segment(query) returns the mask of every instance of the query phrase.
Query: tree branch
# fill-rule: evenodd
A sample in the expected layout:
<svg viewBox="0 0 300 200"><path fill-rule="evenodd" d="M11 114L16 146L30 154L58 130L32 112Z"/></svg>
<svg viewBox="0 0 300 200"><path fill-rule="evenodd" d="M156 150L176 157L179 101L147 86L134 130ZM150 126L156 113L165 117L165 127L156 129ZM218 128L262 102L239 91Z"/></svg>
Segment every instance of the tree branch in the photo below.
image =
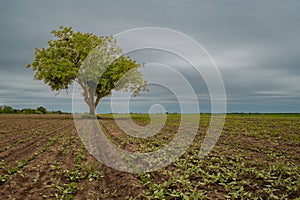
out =
<svg viewBox="0 0 300 200"><path fill-rule="evenodd" d="M88 93L86 89L83 84L84 83L82 83L77 79L74 80L81 86L81 87L84 91L83 95L84 97L85 102L89 105L91 103L87 100L90 99L88 97Z"/></svg>
<svg viewBox="0 0 300 200"><path fill-rule="evenodd" d="M96 108L100 101L101 97L102 98L99 94L99 97L98 95L94 104L95 108Z"/></svg>

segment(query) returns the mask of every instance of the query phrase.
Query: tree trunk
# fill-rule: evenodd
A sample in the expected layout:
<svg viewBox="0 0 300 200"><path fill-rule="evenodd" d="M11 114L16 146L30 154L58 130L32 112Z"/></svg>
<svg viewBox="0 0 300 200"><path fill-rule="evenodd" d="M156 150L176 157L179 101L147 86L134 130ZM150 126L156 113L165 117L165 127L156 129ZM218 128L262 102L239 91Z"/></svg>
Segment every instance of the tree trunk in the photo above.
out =
<svg viewBox="0 0 300 200"><path fill-rule="evenodd" d="M91 112L89 113L94 115L95 113L95 109L96 107L94 103L94 92L93 88L89 88L89 92L88 90L89 94L89 98L88 99L89 103L88 103L90 111Z"/></svg>
<svg viewBox="0 0 300 200"><path fill-rule="evenodd" d="M89 105L90 113L91 114L93 114L94 116L95 112L95 106L93 105Z"/></svg>
<svg viewBox="0 0 300 200"><path fill-rule="evenodd" d="M77 80L77 81L81 87L84 91L83 93L84 99L84 100L88 106L90 111L89 111L90 113L89 114L95 115L95 111L98 104L100 100L100 97L97 97L95 104L94 102L95 88L91 87L85 87L86 84L84 84Z"/></svg>

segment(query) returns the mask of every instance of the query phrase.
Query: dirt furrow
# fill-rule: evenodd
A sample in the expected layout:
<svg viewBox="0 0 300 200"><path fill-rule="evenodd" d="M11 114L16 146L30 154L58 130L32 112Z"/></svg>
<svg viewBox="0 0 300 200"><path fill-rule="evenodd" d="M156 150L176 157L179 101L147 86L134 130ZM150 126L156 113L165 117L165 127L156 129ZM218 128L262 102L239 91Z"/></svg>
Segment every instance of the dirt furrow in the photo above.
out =
<svg viewBox="0 0 300 200"><path fill-rule="evenodd" d="M18 143L22 143L22 141L27 140L31 138L32 139L46 132L53 131L58 128L62 126L64 123L65 122L60 122L58 123L57 121L50 124L45 125L44 123L43 125L33 128L35 129L30 129L24 132L21 132L10 135L6 135L6 140L4 139L1 140L0 145L1 149L6 149L5 147L13 146L14 144Z"/></svg>
<svg viewBox="0 0 300 200"><path fill-rule="evenodd" d="M74 124L70 123L66 124L68 125L63 125L63 126L57 129L46 134L42 134L35 138L27 142L21 144L7 151L0 153L0 159L5 161L6 166L13 166L15 165L17 161L21 161L22 160L28 155L30 155L36 152L39 146L42 146L48 142L49 142L49 139L67 128L72 126Z"/></svg>
<svg viewBox="0 0 300 200"><path fill-rule="evenodd" d="M6 184L0 187L0 194L4 197L9 197L9 195L12 195L18 199L39 199L48 195L54 198L54 194L59 192L59 188L63 186L66 182L62 176L63 170L72 170L74 167L74 157L75 153L74 148L81 145L80 140L76 132L75 128L68 129L66 128L57 142L51 146L48 150L44 152L38 157L30 162L27 166L23 168L21 172L16 173ZM20 182L23 182L22 186L19 185ZM73 146L73 148L69 147Z"/></svg>

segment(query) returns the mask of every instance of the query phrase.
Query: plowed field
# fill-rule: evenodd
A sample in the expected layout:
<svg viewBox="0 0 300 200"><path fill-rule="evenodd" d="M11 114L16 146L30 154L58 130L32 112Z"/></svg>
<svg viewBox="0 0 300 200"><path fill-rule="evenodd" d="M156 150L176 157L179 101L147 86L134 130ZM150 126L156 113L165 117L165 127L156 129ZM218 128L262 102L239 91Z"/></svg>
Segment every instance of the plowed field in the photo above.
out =
<svg viewBox="0 0 300 200"><path fill-rule="evenodd" d="M203 159L199 159L198 154L202 141L206 133L210 119L210 115L201 115L200 124L197 135L188 151L173 163L158 171L140 174L134 174L118 171L99 163L84 147L76 131L73 120L72 115L0 115L0 199L295 199L300 198L300 115L228 115L222 134L213 151ZM159 134L146 139L131 137L120 130L110 115L102 115L99 122L106 131L113 143L126 150L134 152L138 151L145 152L154 151L162 147L172 139L179 126L179 115L168 115L167 123ZM148 115L132 115L137 124L143 125L148 124Z"/></svg>

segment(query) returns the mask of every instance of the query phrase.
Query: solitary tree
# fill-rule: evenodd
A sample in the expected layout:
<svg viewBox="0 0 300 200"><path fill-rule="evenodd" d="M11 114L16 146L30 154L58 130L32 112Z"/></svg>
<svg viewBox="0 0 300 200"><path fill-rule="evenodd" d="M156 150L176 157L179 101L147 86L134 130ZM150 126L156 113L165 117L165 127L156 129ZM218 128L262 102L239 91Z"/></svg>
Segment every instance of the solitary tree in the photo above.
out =
<svg viewBox="0 0 300 200"><path fill-rule="evenodd" d="M83 94L84 100L89 107L90 113L94 114L97 106L103 97L111 95L113 89L120 90L131 91L135 96L141 91L146 90L146 82L143 78L141 73L138 69L141 65L128 57L124 56L121 49L117 46L116 41L112 36L99 36L89 33L74 32L71 27L62 27L51 32L56 38L48 41L48 47L40 49L36 48L34 53L35 57L34 61L26 67L31 67L36 72L34 78L37 80L42 80L54 90L58 91L68 89L71 83L75 81L80 85L83 90Z"/></svg>

